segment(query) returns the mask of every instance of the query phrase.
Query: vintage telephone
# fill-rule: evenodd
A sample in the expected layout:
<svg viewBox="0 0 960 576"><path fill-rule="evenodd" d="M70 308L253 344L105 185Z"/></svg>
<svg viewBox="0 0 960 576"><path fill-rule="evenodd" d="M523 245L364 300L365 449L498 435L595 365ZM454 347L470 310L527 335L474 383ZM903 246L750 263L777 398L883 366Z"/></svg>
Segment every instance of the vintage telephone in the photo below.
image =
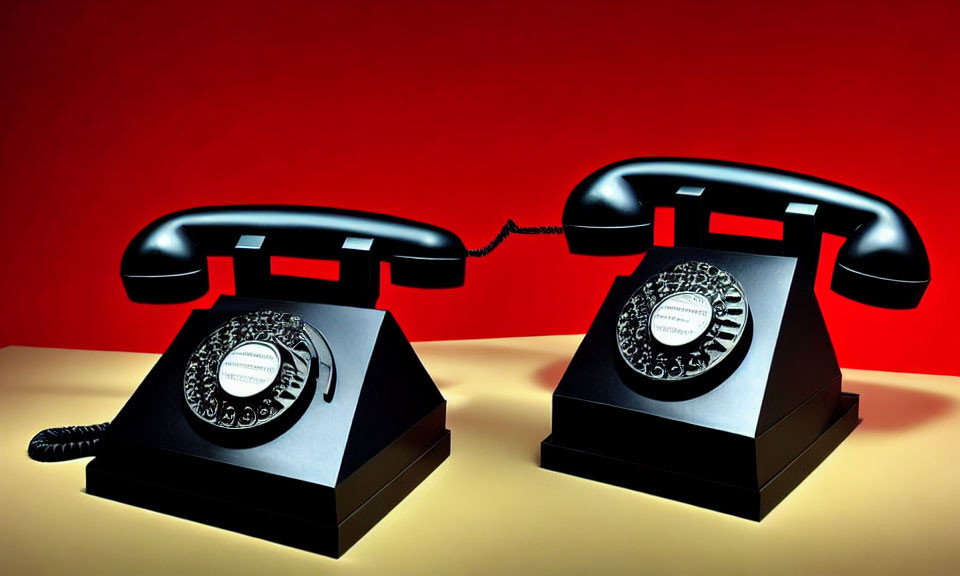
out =
<svg viewBox="0 0 960 576"><path fill-rule="evenodd" d="M430 288L456 287L463 284L466 252L460 240L447 230L403 219L353 211L290 206L239 206L195 209L171 214L150 224L133 239L122 258L121 273L126 292L133 301L152 303L186 302L208 291L207 256L233 256L237 296L221 296L211 310L195 310L171 345L111 424L87 469L88 493L196 520L338 558L450 454L450 433L445 427L445 402L389 311L373 309L379 293L380 261L388 261L393 284ZM270 255L340 260L340 281L271 275ZM48 435L38 449L65 450ZM74 448L89 453L94 442L81 440Z"/></svg>
<svg viewBox="0 0 960 576"><path fill-rule="evenodd" d="M915 308L930 280L928 257L916 229L899 209L873 195L825 181L760 167L703 160L652 158L619 162L591 174L569 195L561 227L519 227L511 220L487 247L467 252L457 236L440 228L402 219L354 211L288 206L243 206L194 209L165 216L143 229L126 249L120 270L130 299L147 303L189 302L208 291L206 257L233 256L237 296L221 296L211 310L195 310L170 347L110 425L44 430L31 441L30 456L47 461L96 454L87 467L87 492L337 557L341 555L448 456L451 436L445 425L445 402L390 313L377 309L380 261L389 261L392 283L431 289L462 285L466 256L486 256L510 234L565 234L571 251L587 255L647 253L631 277L618 277L553 395L552 433L541 445L542 467L645 491L760 521L846 437L859 422L857 395L841 392L841 375L813 289L822 232L846 236L834 269L833 290L864 303L891 308ZM783 220L783 242L709 233L709 217L714 211ZM340 260L339 282L271 275L270 255ZM654 208L675 207L675 247L651 247Z"/></svg>
<svg viewBox="0 0 960 576"><path fill-rule="evenodd" d="M692 159L650 158L629 160L606 166L584 179L569 196L563 214L563 230L572 253L606 255L648 252L631 277L618 277L554 393L552 407L552 433L541 445L542 467L655 494L760 521L859 424L858 395L841 392L841 373L813 289L822 232L845 237L833 271L832 290L859 302L889 308L915 308L930 281L929 263L921 238L909 219L892 204L859 190L802 175L748 165ZM710 213L723 213L783 220L783 241L709 233ZM650 247L656 206L674 207L675 247Z"/></svg>

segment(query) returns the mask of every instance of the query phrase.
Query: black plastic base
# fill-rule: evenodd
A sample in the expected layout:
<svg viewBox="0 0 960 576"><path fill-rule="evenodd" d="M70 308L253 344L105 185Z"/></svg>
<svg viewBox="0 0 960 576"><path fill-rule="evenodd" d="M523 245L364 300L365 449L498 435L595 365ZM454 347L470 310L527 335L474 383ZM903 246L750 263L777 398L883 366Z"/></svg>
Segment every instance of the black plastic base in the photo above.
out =
<svg viewBox="0 0 960 576"><path fill-rule="evenodd" d="M446 403L389 312L342 306L224 297L210 310L194 310L181 332L110 425L100 451L87 468L87 493L210 524L334 557L340 556L448 456L450 449L450 433L446 426ZM304 410L286 429L264 432L252 442L238 445L191 420L184 393L185 370L192 353L209 333L234 317L258 310L281 311L296 315L315 328L329 346L336 378L329 394L313 394Z"/></svg>
<svg viewBox="0 0 960 576"><path fill-rule="evenodd" d="M152 483L123 474L124 466L116 467L99 457L87 466L87 493L94 495L238 532L332 557L338 558L355 543L447 458L450 453L450 431L446 434L337 525L325 524L302 517L287 516L263 510L252 505L242 505L235 502L214 499L195 493L174 490L165 485Z"/></svg>
<svg viewBox="0 0 960 576"><path fill-rule="evenodd" d="M552 434L541 443L541 467L660 496L756 521L760 521L827 457L851 432L859 423L859 394L841 393L840 409L830 424L809 446L772 478L757 490L745 488L672 472L629 461L571 448L555 443Z"/></svg>

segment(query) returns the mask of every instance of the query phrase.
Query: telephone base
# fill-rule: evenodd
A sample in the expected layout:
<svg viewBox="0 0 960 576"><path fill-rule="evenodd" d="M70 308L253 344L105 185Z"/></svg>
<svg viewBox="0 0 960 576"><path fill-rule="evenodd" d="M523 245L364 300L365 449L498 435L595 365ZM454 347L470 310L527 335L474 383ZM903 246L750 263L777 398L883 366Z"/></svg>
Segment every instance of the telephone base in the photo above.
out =
<svg viewBox="0 0 960 576"><path fill-rule="evenodd" d="M841 393L839 410L830 424L809 446L759 489L749 489L655 468L638 463L572 448L555 443L551 434L541 443L541 467L671 499L756 521L760 521L827 457L852 431L859 423L859 394Z"/></svg>
<svg viewBox="0 0 960 576"><path fill-rule="evenodd" d="M260 300L223 296L211 310L194 310L184 327L111 424L98 455L87 467L87 492L338 558L448 455L451 435L446 426L446 403L389 311L333 305ZM214 435L190 418L184 394L185 365L206 336L231 319L258 310L282 311L297 316L319 331L332 353L336 377L329 393L312 393L304 410L288 428L265 433L250 443L230 444L225 434Z"/></svg>
<svg viewBox="0 0 960 576"><path fill-rule="evenodd" d="M263 510L253 505L245 505L178 490L121 473L118 469L98 458L91 461L87 468L87 492L93 495L245 534L332 557L338 558L437 468L450 455L451 437L449 430L444 435L337 525L316 522L304 517L295 517Z"/></svg>

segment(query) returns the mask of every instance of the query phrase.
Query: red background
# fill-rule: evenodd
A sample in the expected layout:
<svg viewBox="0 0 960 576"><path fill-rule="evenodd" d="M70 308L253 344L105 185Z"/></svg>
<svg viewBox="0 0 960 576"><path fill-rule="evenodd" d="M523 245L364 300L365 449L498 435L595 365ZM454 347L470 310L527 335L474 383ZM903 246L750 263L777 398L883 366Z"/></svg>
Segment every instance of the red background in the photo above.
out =
<svg viewBox="0 0 960 576"><path fill-rule="evenodd" d="M843 367L957 374L958 305L957 167L960 156L960 5L956 2L593 2L330 2L326 3L4 2L0 8L0 179L2 263L0 344L162 351L193 307L208 306L215 294L190 305L150 306L129 303L119 280L120 255L131 237L153 218L186 207L234 203L302 203L385 212L434 223L458 232L470 248L485 244L509 216L522 225L556 225L567 193L586 174L611 161L646 155L698 156L761 164L815 175L871 191L901 206L921 231L932 260L933 282L918 310L884 311L847 300L829 291L829 274L839 239L826 241L817 291ZM384 286L380 307L392 310L412 340L585 332L616 273L629 273L639 259L569 256L562 237L513 237L489 257L468 262L466 287L441 292ZM232 290L229 260L213 264L213 293ZM670 243L669 223L661 219L658 242Z"/></svg>

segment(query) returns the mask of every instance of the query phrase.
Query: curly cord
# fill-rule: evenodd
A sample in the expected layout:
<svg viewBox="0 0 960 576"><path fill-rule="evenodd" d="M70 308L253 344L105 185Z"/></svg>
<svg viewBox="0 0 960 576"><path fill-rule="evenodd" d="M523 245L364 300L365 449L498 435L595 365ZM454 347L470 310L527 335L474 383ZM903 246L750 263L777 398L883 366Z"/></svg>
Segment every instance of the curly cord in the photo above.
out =
<svg viewBox="0 0 960 576"><path fill-rule="evenodd" d="M51 428L41 431L32 438L28 447L28 454L31 459L43 462L56 462L96 455L104 435L110 425L109 421L104 423L88 426L74 426Z"/></svg>
<svg viewBox="0 0 960 576"><path fill-rule="evenodd" d="M503 242L510 234L541 235L551 235L562 234L563 230L562 226L519 227L512 219L509 219L494 239L488 244L482 248L467 251L468 255L472 257L483 257L487 255Z"/></svg>

